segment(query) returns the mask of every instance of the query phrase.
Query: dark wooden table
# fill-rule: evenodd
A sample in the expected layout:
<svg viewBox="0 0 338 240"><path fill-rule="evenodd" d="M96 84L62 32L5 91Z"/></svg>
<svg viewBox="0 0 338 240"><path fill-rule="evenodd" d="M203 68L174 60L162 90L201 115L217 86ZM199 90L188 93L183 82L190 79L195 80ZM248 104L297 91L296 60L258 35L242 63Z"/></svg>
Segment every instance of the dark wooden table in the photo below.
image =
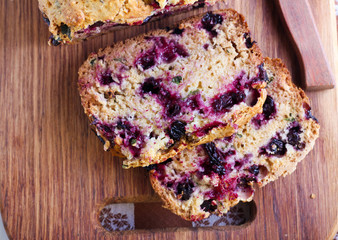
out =
<svg viewBox="0 0 338 240"><path fill-rule="evenodd" d="M0 128L0 208L6 230L11 239L96 239L116 237L126 239L179 239L190 238L213 239L332 239L338 227L338 169L337 165L338 153L338 118L337 89L308 93L313 105L313 111L321 124L321 133L314 149L298 167L295 173L258 190L254 199L257 207L257 215L253 223L240 227L232 227L217 229L160 229L149 231L124 233L112 236L103 232L97 225L97 209L106 199L126 201L147 201L155 197L144 170L140 169L122 170L121 159L114 159L111 154L103 151L101 144L90 130L87 118L83 112L77 90L77 70L90 53L115 42L159 26L165 26L174 22L177 18L166 19L141 26L125 29L72 46L48 47L47 42L49 34L38 10L37 0L1 0L0 5L0 90L1 115ZM228 6L234 8L245 15L249 25L264 54L271 57L280 57L286 62L296 83L300 83L299 64L288 37L272 0L228 0ZM338 76L337 36L336 17L334 11L334 0L310 0L311 5L323 44L335 75ZM315 199L309 198L312 193L316 195Z"/></svg>

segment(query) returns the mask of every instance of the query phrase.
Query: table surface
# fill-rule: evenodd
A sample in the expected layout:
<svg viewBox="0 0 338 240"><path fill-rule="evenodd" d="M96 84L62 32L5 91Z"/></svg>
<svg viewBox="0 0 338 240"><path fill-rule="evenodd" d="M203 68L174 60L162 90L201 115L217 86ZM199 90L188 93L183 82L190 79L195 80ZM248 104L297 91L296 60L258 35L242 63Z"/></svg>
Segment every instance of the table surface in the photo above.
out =
<svg viewBox="0 0 338 240"><path fill-rule="evenodd" d="M324 46L328 52L328 48L329 49L325 43L329 42L328 41L327 39L323 38L323 36L327 36L327 33L323 30L320 29L320 33L323 39L322 39L324 43ZM288 181L280 180L282 181L276 185L279 187L289 187L284 184ZM2 236L4 236L4 230L2 226L0 228L0 239L6 239ZM271 53L271 49L263 49L263 52L268 52L274 55L276 55L276 53ZM255 28L254 27L253 22L249 22L249 26L250 24L253 31L254 32L255 32ZM318 14L317 16L315 12L315 16L317 23L323 21L320 19L318 19ZM303 173L304 172L303 169L299 170L298 170L297 174L299 175ZM7 213L6 217L4 214L4 218L7 219L11 219L6 210L5 212ZM264 193L258 195L259 200L262 200ZM309 95L311 99L314 99L314 93L310 93ZM314 107L318 106L316 107L318 108L319 104L316 100L314 103ZM308 163L303 164L302 162L302 168L303 168L306 166L307 166ZM295 180L296 180L300 179L294 176L291 177ZM310 2L314 3L317 0L311 0ZM0 191L3 189L4 189L4 186L3 185L0 189ZM44 31L42 35L45 37L46 35ZM265 196L267 200L269 200L269 196ZM87 46L90 48L92 48L91 44ZM5 210L0 208L0 209L3 213ZM337 87L336 90L330 90L332 93L332 91L336 91L337 93ZM45 44L45 42L43 40L41 44ZM16 71L20 71L21 70L16 68ZM335 73L336 75L337 77L337 68ZM22 142L18 142L17 144L22 144ZM329 60L332 62L333 57ZM315 109L319 112L320 110L321 109ZM104 42L106 42L106 38L104 38ZM275 188L269 187L270 189L274 189ZM338 1L336 1L337 5L338 7ZM27 45L22 46L25 47L27 47ZM337 100L337 97L335 97L335 100ZM16 229L21 229L19 228L13 228ZM40 25L43 27L46 27L42 25ZM333 48L336 50L337 50L337 48ZM84 57L82 56L82 54L80 58ZM0 90L0 95L1 93L1 88ZM18 223L21 224L25 224L23 223ZM4 6L2 5L0 4L0 6ZM61 54L65 54L64 52ZM323 93L319 93L320 95ZM1 192L0 192L0 196L1 196ZM0 202L0 206L1 208L1 204ZM189 235L185 235L183 236L187 236ZM200 235L196 235L194 236L198 236ZM334 189L338 190L337 188ZM36 5L37 4L33 5L36 6ZM3 25L0 26L3 27ZM78 111L78 110L79 109L75 110ZM82 128L84 128L83 125ZM4 172L0 173L3 174L3 173ZM338 9L336 12L337 13ZM5 31L0 31L3 32ZM337 65L332 65L335 66ZM1 128L0 131L1 133ZM326 141L328 140L327 138ZM1 167L1 162L0 165ZM226 235L229 236L231 235Z"/></svg>

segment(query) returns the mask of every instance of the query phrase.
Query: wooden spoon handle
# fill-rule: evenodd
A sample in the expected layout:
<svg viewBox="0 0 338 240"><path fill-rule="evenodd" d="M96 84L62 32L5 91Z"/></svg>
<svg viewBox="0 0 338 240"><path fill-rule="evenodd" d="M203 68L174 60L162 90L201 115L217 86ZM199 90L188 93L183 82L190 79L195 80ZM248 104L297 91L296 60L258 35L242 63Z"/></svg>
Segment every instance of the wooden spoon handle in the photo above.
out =
<svg viewBox="0 0 338 240"><path fill-rule="evenodd" d="M286 24L294 41L295 46L305 80L305 86L306 90L317 90L333 88L335 84L334 76L327 61L315 23L308 0L276 0L278 6Z"/></svg>

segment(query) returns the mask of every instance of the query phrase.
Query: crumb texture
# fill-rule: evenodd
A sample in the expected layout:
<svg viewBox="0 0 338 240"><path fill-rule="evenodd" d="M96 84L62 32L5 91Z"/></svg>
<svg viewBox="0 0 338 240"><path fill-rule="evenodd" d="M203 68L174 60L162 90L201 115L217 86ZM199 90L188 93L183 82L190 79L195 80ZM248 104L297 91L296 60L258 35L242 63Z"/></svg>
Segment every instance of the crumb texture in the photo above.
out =
<svg viewBox="0 0 338 240"><path fill-rule="evenodd" d="M192 18L179 25L176 29L167 31L159 30L122 42L91 55L79 70L79 89L83 106L92 126L105 143L105 149L113 148L121 152L127 159L124 163L127 167L145 166L165 161L185 148L209 142L215 139L231 135L238 126L244 125L256 114L261 111L266 95L265 88L267 77L260 52L255 43L247 47L247 37L250 32L242 16L231 9L215 13L208 13L202 16Z"/></svg>
<svg viewBox="0 0 338 240"><path fill-rule="evenodd" d="M103 33L115 26L124 24L131 25L137 25L142 23L148 21L151 16L159 15L182 10L186 10L192 7L203 3L212 4L214 0L207 1L185 0L180 1L176 0L162 0L156 1L134 0L80 0L76 1L72 0L39 0L39 6L44 18L49 25L49 29L52 34L51 44L68 43L88 38L87 37Z"/></svg>
<svg viewBox="0 0 338 240"><path fill-rule="evenodd" d="M262 112L253 117L251 121L239 128L234 135L205 144L191 149L187 149L162 164L152 166L150 176L153 187L165 202L165 206L175 213L188 220L200 220L207 217L212 213L223 214L240 201L251 201L254 193L254 185L263 186L281 176L292 173L298 164L312 148L319 134L319 125L317 119L312 115L309 101L304 92L293 84L289 73L281 60L265 58L265 66L268 77L267 95Z"/></svg>

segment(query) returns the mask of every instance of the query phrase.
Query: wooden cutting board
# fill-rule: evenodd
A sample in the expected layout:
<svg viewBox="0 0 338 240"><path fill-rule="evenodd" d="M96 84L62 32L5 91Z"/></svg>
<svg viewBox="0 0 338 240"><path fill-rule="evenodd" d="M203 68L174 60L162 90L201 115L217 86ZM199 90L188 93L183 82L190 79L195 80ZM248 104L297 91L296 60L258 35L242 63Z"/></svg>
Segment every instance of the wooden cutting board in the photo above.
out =
<svg viewBox="0 0 338 240"><path fill-rule="evenodd" d="M1 104L0 141L0 202L1 212L8 235L13 239L96 239L116 237L126 239L177 239L182 238L223 239L331 239L338 226L338 138L338 114L337 89L309 93L315 115L321 123L321 133L314 149L298 167L295 173L279 180L257 191L254 199L257 206L257 216L253 222L244 226L219 229L188 229L160 230L124 233L112 236L103 232L95 224L97 207L107 199L122 199L122 201L145 201L156 198L143 169L122 170L120 159L114 159L111 154L103 151L101 143L90 130L87 118L84 114L77 91L77 70L90 53L115 42L159 26L165 26L176 19L165 20L122 30L72 46L47 47L48 31L38 10L37 0L2 0L0 4L0 100ZM264 54L271 57L280 57L285 61L297 83L300 79L299 65L291 44L272 0L229 0L227 4L245 15L254 37L258 42ZM337 35L333 0L310 0L311 5L321 38L332 68L338 77ZM309 198L312 193L316 195L315 199Z"/></svg>

